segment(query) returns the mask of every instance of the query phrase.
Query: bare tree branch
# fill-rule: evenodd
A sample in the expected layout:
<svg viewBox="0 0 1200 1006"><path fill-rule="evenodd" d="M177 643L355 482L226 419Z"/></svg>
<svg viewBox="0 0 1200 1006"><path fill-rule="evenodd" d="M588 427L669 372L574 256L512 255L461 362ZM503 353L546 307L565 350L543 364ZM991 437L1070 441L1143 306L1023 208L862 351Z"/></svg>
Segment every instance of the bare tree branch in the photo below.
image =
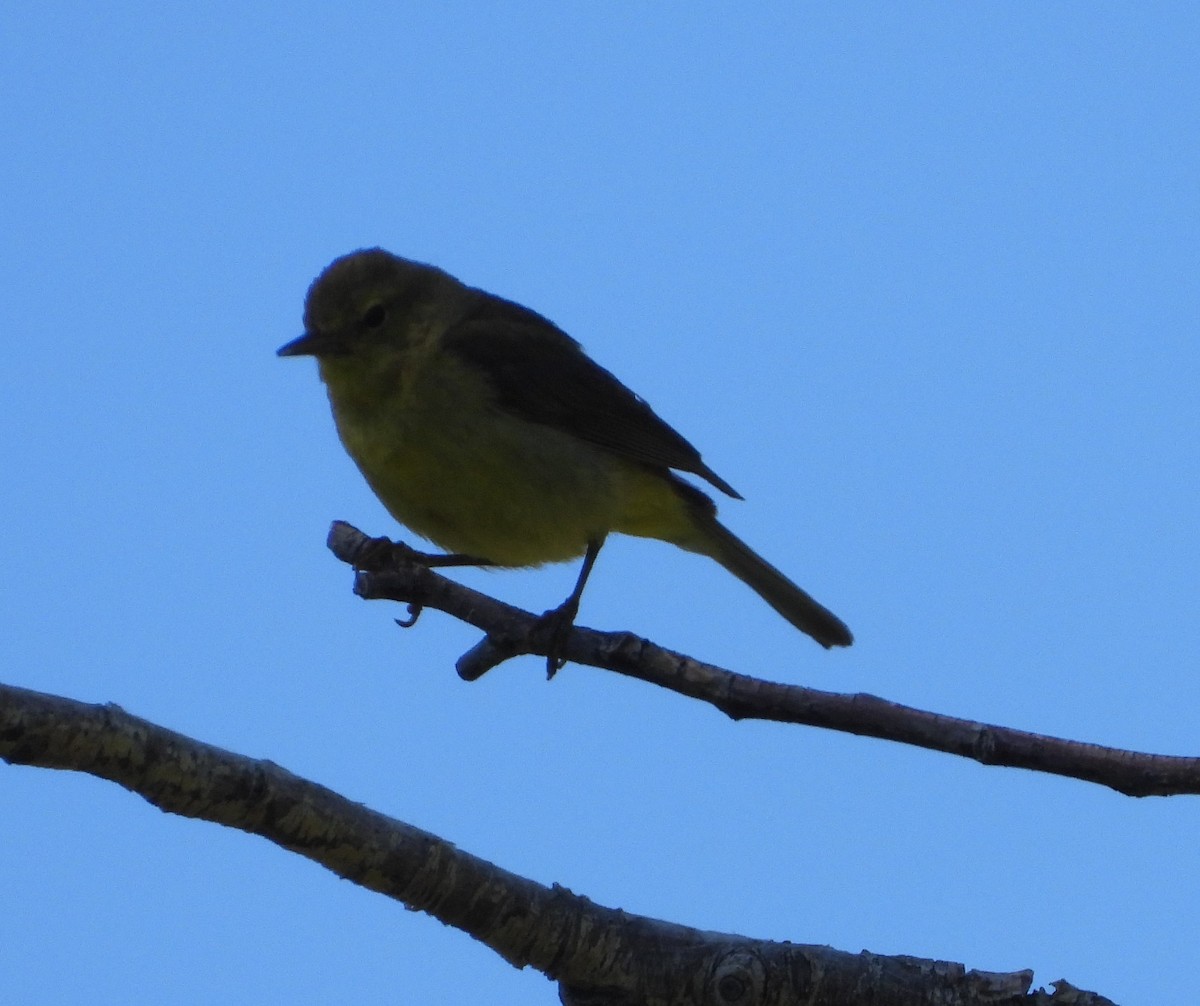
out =
<svg viewBox="0 0 1200 1006"><path fill-rule="evenodd" d="M1143 753L1059 738L919 710L867 694L842 694L760 680L692 659L628 633L604 633L576 626L560 651L570 661L611 670L709 703L734 719L758 719L808 725L890 740L973 759L983 764L1023 768L1100 784L1132 797L1200 794L1200 758ZM429 569L429 557L384 538L370 538L345 522L334 522L327 544L337 557L357 568L354 591L364 598L407 602L413 617L423 607L434 607L483 630L488 635L458 661L459 676L472 681L503 661L520 654L546 655L549 639L536 616L448 580Z"/></svg>
<svg viewBox="0 0 1200 1006"><path fill-rule="evenodd" d="M518 967L532 966L559 983L561 1000L569 1006L604 1004L747 1006L831 1006L853 1002L884 1004L1113 1006L1107 998L1058 982L1053 993L1030 991L1032 972L986 973L948 962L841 952L825 947L766 941L702 931L599 906L557 885L549 889L464 852L436 836L370 810L264 760L254 760L199 742L128 714L115 705L94 705L0 684L0 757L10 763L79 771L118 783L166 812L207 820L256 834L320 864L340 876L463 930Z"/></svg>

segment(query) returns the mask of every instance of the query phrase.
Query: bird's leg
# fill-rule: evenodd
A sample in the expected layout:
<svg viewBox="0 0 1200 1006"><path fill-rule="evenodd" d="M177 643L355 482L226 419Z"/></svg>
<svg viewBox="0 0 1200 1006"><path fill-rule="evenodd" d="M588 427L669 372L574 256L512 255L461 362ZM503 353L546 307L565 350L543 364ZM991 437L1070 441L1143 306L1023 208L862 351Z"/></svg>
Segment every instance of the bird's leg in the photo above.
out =
<svg viewBox="0 0 1200 1006"><path fill-rule="evenodd" d="M412 562L429 568L474 566L487 568L496 564L491 560L458 553L427 553L419 552L401 542L394 542L385 537L368 539L360 549L354 563L356 569L376 572L397 567L399 563ZM404 619L396 619L396 624L403 628L410 628L415 625L423 609L421 604L413 602L408 605L409 616Z"/></svg>
<svg viewBox="0 0 1200 1006"><path fill-rule="evenodd" d="M489 559L458 553L436 554L413 552L413 559L431 568L446 567L462 567L466 566L483 567L495 567L496 563Z"/></svg>
<svg viewBox="0 0 1200 1006"><path fill-rule="evenodd" d="M496 565L491 559L457 553L428 553L417 551L401 541L393 541L386 537L365 538L359 545L353 559L354 568L371 572L380 572L406 562L419 564L430 568L471 566L486 567Z"/></svg>
<svg viewBox="0 0 1200 1006"><path fill-rule="evenodd" d="M473 566L478 567L489 567L495 565L494 561L459 553L434 554L418 552L408 548L408 558L420 563L431 569L436 568ZM422 611L422 606L418 604L408 604L409 617L405 619L395 619L396 623L403 628L410 628L415 625Z"/></svg>
<svg viewBox="0 0 1200 1006"><path fill-rule="evenodd" d="M547 678L552 679L555 674L566 662L560 653L577 615L583 590L605 539L603 535L597 538L589 539L577 581L571 593L561 605L544 613L539 619L537 629L549 632L549 642L547 650Z"/></svg>

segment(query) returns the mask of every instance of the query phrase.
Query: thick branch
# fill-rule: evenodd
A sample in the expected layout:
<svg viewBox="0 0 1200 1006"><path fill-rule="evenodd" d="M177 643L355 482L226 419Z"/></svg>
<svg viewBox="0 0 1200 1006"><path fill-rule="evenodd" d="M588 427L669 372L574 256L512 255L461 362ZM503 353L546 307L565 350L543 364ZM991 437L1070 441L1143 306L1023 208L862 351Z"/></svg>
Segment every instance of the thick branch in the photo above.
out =
<svg viewBox="0 0 1200 1006"><path fill-rule="evenodd" d="M560 652L570 661L615 671L709 703L735 719L761 719L821 727L908 744L970 758L985 764L1023 768L1098 783L1130 796L1200 794L1200 758L1142 753L1032 733L924 711L865 694L842 694L751 678L671 651L628 633L604 633L576 626ZM482 629L488 636L459 660L459 675L472 681L503 660L522 654L546 655L547 639L539 633L538 617L443 578L422 563L420 554L382 538L372 539L346 523L334 523L328 544L336 556L359 569L354 589L363 598L408 602L411 608L434 607Z"/></svg>
<svg viewBox="0 0 1200 1006"><path fill-rule="evenodd" d="M344 878L427 913L474 936L517 967L532 966L559 982L565 1004L638 1003L644 1006L681 1006L685 1003L718 1006L831 1006L848 1002L966 1006L1033 1004L1112 1005L1108 999L1057 982L1054 994L1028 991L1033 973L992 974L945 962L863 954L700 931L599 906L560 887L546 888L461 851L440 838L370 810L266 761L249 759L191 739L130 715L114 705L93 705L0 684L0 757L11 763L85 772L121 784L162 810L251 832L320 864Z"/></svg>

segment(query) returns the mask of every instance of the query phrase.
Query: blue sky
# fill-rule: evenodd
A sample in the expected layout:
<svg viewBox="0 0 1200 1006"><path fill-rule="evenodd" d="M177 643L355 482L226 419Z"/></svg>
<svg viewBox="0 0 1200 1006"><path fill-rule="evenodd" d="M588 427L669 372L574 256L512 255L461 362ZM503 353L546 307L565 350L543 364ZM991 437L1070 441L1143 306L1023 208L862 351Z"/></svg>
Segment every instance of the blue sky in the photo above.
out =
<svg viewBox="0 0 1200 1006"><path fill-rule="evenodd" d="M156 5L14 4L0 12L0 222L6 324L0 520L9 532L0 649L5 681L123 708L203 740L275 762L521 873L635 912L750 935L952 959L989 971L1034 967L1039 984L1063 977L1125 1003L1188 1004L1197 929L1196 799L1134 801L1095 787L811 729L728 721L708 708L596 670L569 667L550 685L532 657L463 685L451 666L477 635L433 611L402 633L388 605L360 603L322 541L332 518L400 535L339 447L311 361L277 360L273 350L297 334L306 284L336 254L377 243L534 307L561 324L689 438L747 500L722 502L725 522L851 624L859 643L825 654L713 564L652 541L618 540L606 547L579 616L751 674L888 698L955 715L1135 749L1198 755L1200 364L1200 14L1194 4L483 5L208 5L194 14ZM13 1001L167 1004L355 1001L555 1003L555 989L458 934L250 836L164 815L116 787L87 777L0 766L0 966ZM463 572L464 581L538 611L559 601L576 574L566 566L531 572Z"/></svg>

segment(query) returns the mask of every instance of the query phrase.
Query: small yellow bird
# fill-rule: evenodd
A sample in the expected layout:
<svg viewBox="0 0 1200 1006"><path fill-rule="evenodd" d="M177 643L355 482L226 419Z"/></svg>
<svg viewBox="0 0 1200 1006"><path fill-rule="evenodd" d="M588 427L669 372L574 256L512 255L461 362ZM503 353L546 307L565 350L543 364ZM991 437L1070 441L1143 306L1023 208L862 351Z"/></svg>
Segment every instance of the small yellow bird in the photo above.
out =
<svg viewBox="0 0 1200 1006"><path fill-rule="evenodd" d="M850 645L854 639L845 625L719 523L713 501L674 472L695 474L732 498L742 497L704 463L698 451L552 322L523 306L465 285L442 270L371 248L338 258L315 279L306 298L303 335L279 349L279 356L316 356L342 442L379 499L399 522L445 549L506 567L527 567L584 557L578 581L568 600L549 615L559 617L558 640L573 621L587 576L608 533L616 532L659 539L712 558L753 589L784 618L825 647Z"/></svg>

